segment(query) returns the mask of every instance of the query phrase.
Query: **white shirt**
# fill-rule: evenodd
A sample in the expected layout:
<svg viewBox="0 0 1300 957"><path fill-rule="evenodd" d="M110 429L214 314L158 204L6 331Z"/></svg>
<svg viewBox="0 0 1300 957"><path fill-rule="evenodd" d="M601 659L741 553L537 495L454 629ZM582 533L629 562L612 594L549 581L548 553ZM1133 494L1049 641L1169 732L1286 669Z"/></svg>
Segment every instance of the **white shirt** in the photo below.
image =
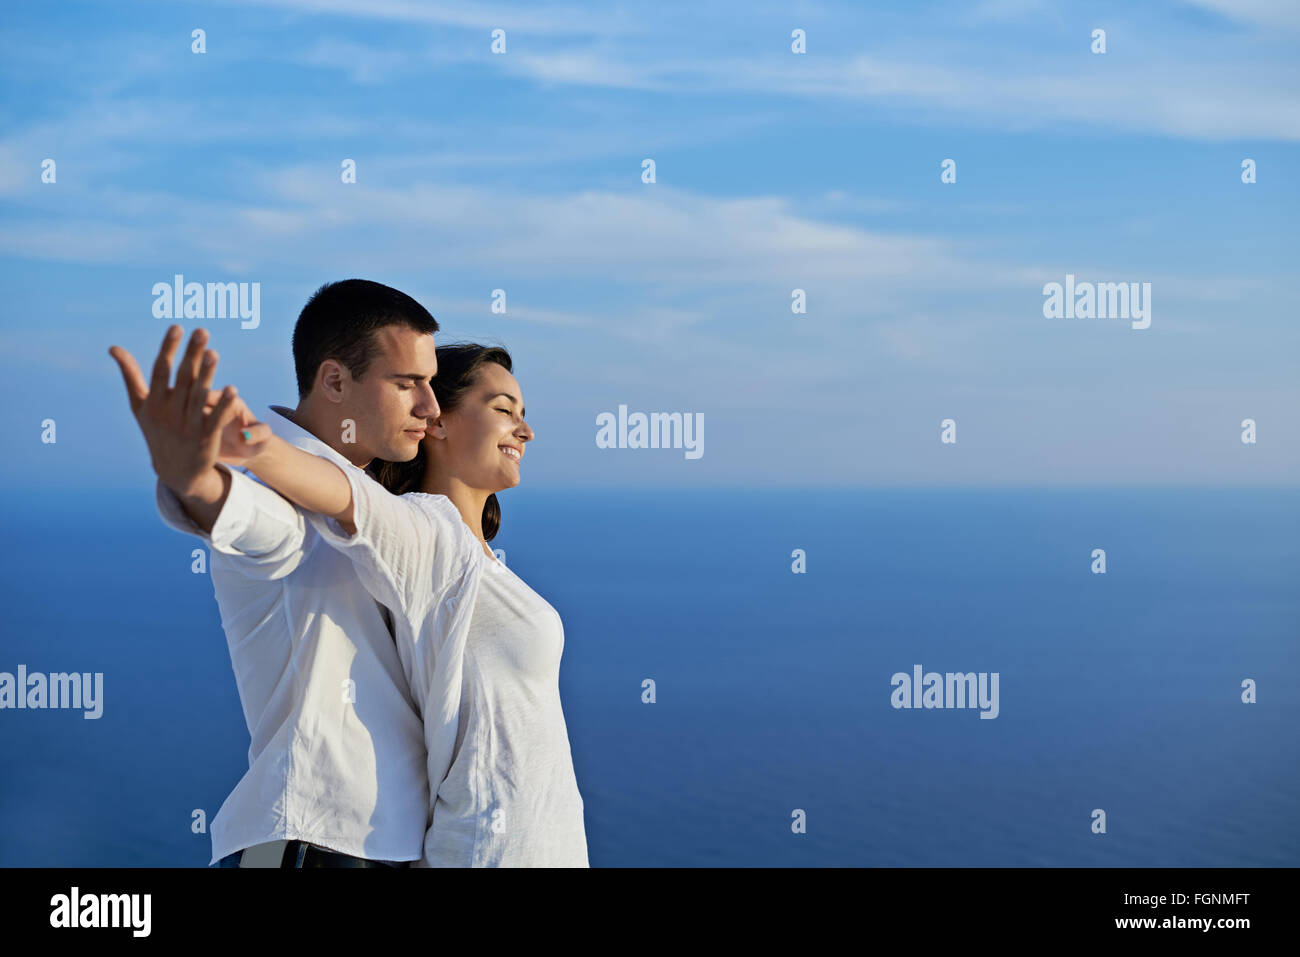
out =
<svg viewBox="0 0 1300 957"><path fill-rule="evenodd" d="M559 613L511 571L488 554L447 496L418 493L395 497L364 473L349 472L357 533L348 537L332 519L307 513L323 539L351 557L363 584L394 613L394 633L412 693L423 714L432 802L421 867L588 867L582 799L576 781L557 682L564 640Z"/></svg>
<svg viewBox="0 0 1300 957"><path fill-rule="evenodd" d="M230 469L232 487L209 536L194 524L170 489L158 482L156 506L166 525L204 539L211 549L210 572L250 737L249 768L210 823L214 862L242 848L277 839L303 840L355 856L392 861L419 860L427 824L429 794L422 727L383 611L361 584L350 560L324 544L301 510L241 470ZM273 432L297 447L330 459L350 474L365 474L334 450L271 407L263 418Z"/></svg>

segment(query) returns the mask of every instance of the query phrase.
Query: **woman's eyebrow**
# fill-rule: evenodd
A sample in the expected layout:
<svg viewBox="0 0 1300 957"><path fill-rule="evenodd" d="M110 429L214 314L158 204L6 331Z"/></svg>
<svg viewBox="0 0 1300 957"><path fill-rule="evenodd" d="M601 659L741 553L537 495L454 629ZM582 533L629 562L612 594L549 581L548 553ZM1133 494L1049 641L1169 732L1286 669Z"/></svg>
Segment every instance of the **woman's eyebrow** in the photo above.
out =
<svg viewBox="0 0 1300 957"><path fill-rule="evenodd" d="M489 401L490 401L498 396L504 396L509 399L514 403L518 404L519 402L518 398L509 393L499 392L489 397ZM521 408L521 415L525 415L527 409Z"/></svg>

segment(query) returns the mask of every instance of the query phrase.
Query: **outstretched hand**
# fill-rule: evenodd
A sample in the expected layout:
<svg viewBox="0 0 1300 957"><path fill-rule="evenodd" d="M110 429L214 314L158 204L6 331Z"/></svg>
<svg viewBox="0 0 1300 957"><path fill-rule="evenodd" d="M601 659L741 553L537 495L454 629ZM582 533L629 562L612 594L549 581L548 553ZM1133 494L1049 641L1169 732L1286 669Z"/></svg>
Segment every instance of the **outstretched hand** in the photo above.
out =
<svg viewBox="0 0 1300 957"><path fill-rule="evenodd" d="M175 385L169 387L172 360L184 331L174 324L168 328L147 385L134 357L119 345L108 349L122 372L130 406L148 446L154 469L160 480L182 498L198 496L213 489L213 483L221 480L213 468L218 460L238 465L249 459L270 436L270 427L257 421L232 385L218 391L210 389L218 358L216 351L204 349L208 338L206 330L196 329L180 362Z"/></svg>

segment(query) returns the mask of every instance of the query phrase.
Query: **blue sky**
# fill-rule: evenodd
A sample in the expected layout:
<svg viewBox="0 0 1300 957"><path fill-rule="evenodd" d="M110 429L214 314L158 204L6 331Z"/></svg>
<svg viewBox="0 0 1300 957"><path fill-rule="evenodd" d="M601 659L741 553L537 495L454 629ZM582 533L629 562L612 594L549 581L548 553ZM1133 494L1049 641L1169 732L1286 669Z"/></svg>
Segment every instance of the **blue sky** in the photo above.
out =
<svg viewBox="0 0 1300 957"><path fill-rule="evenodd" d="M5 429L17 484L104 485L147 485L152 474L107 346L121 343L147 363L168 324L152 315L152 285L181 272L187 280L260 282L261 325L206 320L222 359L217 382L234 382L253 406L295 401L289 342L297 310L320 282L360 275L410 292L440 320L440 341L502 342L512 351L535 433L523 480L540 486L1293 485L1300 483L1300 342L1295 305L1300 124L1300 4L1265 0L1079 4L1036 2L552 5L280 0L264 3L22 5L6 12L0 62L0 265ZM1042 286L1071 273L1081 281L1152 283L1152 322L1044 319ZM618 409L704 414L704 452L596 448L596 416ZM939 443L944 418L957 420L957 445ZM1258 444L1240 443L1243 418L1258 422ZM507 290L507 315L489 311L494 288ZM44 418L57 421L57 445L39 442ZM357 161L357 183L339 182L344 158ZM791 314L793 289L806 290L808 313ZM1241 183L1242 159L1256 160L1258 182ZM807 53L790 52L793 29L807 31ZM940 183L940 163L956 160L957 182ZM57 161L57 183L41 183L43 159ZM1106 30L1107 53L1089 52L1095 28ZM207 53L191 53L192 29L205 30ZM657 183L640 181L644 158L655 159ZM506 31L506 53L490 52L496 28Z"/></svg>

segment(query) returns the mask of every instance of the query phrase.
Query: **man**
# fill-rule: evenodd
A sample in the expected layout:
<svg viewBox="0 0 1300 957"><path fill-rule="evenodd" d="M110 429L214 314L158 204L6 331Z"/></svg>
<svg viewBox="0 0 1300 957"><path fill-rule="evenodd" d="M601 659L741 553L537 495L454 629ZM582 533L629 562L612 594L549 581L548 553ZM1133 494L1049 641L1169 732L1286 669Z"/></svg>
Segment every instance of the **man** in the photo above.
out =
<svg viewBox="0 0 1300 957"><path fill-rule="evenodd" d="M422 721L413 703L383 609L364 590L347 556L323 543L298 509L247 473L218 463L221 426L235 417L250 425L256 420L232 388L210 391L217 359L202 329L195 331L179 366L175 387L167 388L182 329L169 327L147 388L133 357L119 346L109 350L122 371L133 412L146 440L157 476L157 508L166 525L203 539L211 552L210 570L250 738L249 768L211 822L213 862L226 866L366 867L404 865L421 857L429 803ZM271 405L261 421L288 442L359 472L374 458L405 462L416 456L426 423L440 413L430 385L436 370L435 319L411 297L378 283L355 279L322 285L303 308L293 332L293 351L299 398L295 410Z"/></svg>

